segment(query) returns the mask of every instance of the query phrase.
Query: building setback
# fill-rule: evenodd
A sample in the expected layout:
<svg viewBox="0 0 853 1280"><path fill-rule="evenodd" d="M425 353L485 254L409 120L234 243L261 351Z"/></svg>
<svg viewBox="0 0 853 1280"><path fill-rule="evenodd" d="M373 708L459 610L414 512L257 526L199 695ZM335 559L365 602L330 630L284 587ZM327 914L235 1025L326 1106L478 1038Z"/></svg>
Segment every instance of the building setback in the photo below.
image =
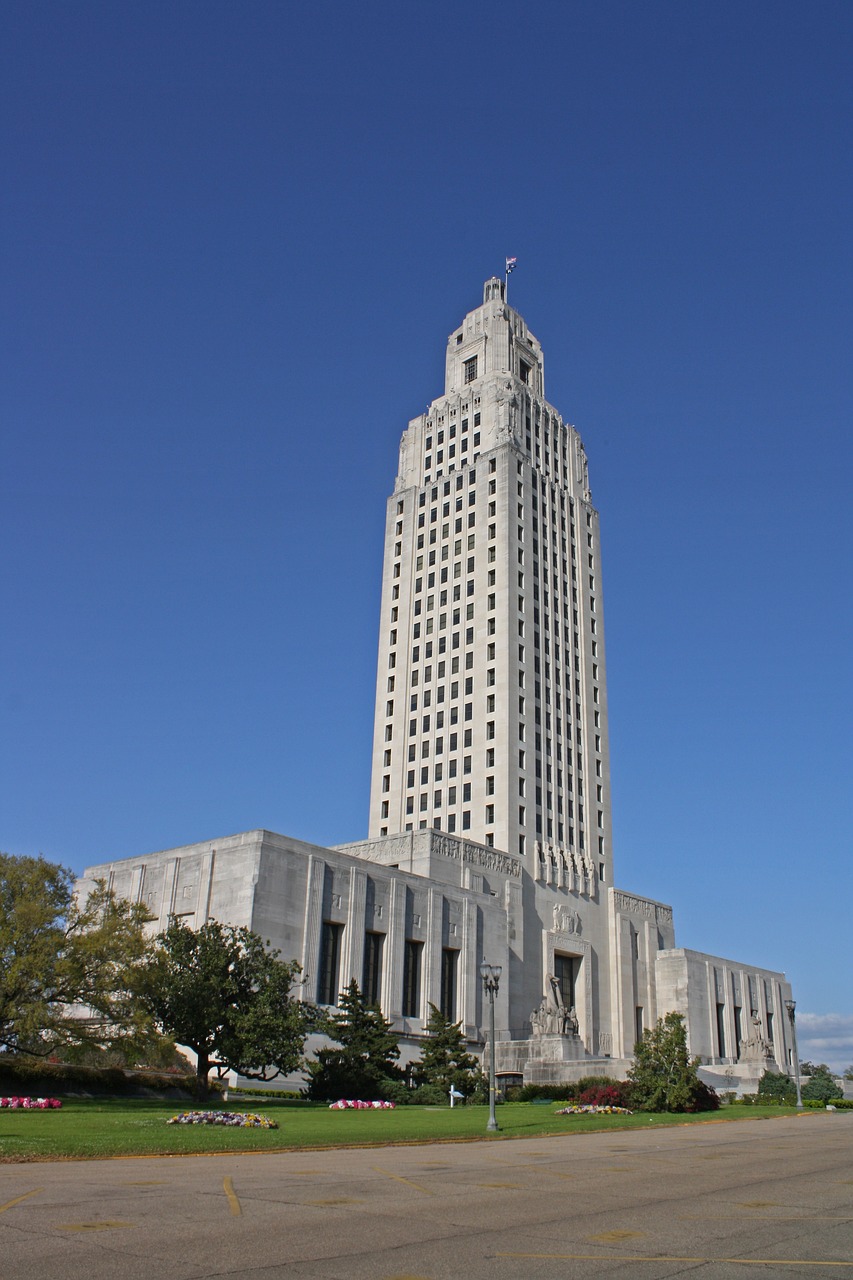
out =
<svg viewBox="0 0 853 1280"><path fill-rule="evenodd" d="M353 976L391 1019L414 1057L431 1002L461 1024L472 1043L483 1043L486 1017L478 970L482 958L503 968L497 1007L498 1069L507 1077L549 1081L600 1070L624 1073L641 1030L670 1009L686 1015L690 1048L724 1081L752 1080L768 1065L790 1068L790 1030L783 1003L791 994L783 974L676 948L671 907L615 889L610 824L609 748L598 514L592 504L585 450L578 433L545 399L543 351L520 315L507 304L504 280L487 280L482 301L448 337L444 393L402 433L395 486L387 506L368 839L331 850L262 831L88 868L81 886L103 877L122 895L147 903L161 928L172 914L196 926L211 918L250 926L304 967L306 997L330 1005Z"/></svg>

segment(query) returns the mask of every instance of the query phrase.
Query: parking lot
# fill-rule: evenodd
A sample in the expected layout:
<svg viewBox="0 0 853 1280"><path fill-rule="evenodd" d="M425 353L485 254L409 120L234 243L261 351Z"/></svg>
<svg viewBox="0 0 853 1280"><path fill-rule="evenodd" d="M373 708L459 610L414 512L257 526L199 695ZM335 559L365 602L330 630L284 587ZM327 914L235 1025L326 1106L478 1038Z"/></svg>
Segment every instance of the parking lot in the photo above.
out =
<svg viewBox="0 0 853 1280"><path fill-rule="evenodd" d="M686 1274L724 1279L758 1272L780 1276L853 1275L853 1113L816 1113L801 1117L538 1139L256 1155L0 1165L0 1275L18 1280L171 1280L218 1276L355 1280L457 1280L606 1276L666 1277Z"/></svg>

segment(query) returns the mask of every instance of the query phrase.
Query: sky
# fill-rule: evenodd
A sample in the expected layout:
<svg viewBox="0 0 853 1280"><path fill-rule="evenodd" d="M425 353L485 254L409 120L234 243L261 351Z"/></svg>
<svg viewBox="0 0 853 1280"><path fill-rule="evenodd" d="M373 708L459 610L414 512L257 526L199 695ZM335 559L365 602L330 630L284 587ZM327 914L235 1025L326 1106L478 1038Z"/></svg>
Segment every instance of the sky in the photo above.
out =
<svg viewBox="0 0 853 1280"><path fill-rule="evenodd" d="M848 0L661 0L334 2L7 0L0 65L0 237L0 849L44 856L73 868L262 827L325 845L366 835L384 513L402 430L443 389L444 343L509 254L519 258L509 295L545 348L546 396L584 437L602 530L616 880L621 887L674 905L677 944L785 971L795 988L801 1056L843 1067L853 1062L850 737L853 718L850 467L853 7Z"/></svg>

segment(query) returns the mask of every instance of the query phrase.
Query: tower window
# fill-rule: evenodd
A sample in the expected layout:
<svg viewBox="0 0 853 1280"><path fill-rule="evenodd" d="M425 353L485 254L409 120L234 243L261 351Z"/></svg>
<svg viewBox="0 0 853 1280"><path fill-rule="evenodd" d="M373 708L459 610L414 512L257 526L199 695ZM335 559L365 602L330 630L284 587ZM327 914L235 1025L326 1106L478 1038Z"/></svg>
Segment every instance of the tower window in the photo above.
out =
<svg viewBox="0 0 853 1280"><path fill-rule="evenodd" d="M478 357L476 355L465 360L463 364L464 378L464 383L468 384L476 380L477 376Z"/></svg>

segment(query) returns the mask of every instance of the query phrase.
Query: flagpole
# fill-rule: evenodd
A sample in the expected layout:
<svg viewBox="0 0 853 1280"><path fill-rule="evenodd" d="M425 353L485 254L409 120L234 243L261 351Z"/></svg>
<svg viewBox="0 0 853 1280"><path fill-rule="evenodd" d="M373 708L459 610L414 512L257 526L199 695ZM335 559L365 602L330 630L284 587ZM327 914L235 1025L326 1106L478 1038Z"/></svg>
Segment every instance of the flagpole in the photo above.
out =
<svg viewBox="0 0 853 1280"><path fill-rule="evenodd" d="M517 264L517 260L515 257L511 258L505 257L505 284L504 301L508 303L508 277L515 268Z"/></svg>

